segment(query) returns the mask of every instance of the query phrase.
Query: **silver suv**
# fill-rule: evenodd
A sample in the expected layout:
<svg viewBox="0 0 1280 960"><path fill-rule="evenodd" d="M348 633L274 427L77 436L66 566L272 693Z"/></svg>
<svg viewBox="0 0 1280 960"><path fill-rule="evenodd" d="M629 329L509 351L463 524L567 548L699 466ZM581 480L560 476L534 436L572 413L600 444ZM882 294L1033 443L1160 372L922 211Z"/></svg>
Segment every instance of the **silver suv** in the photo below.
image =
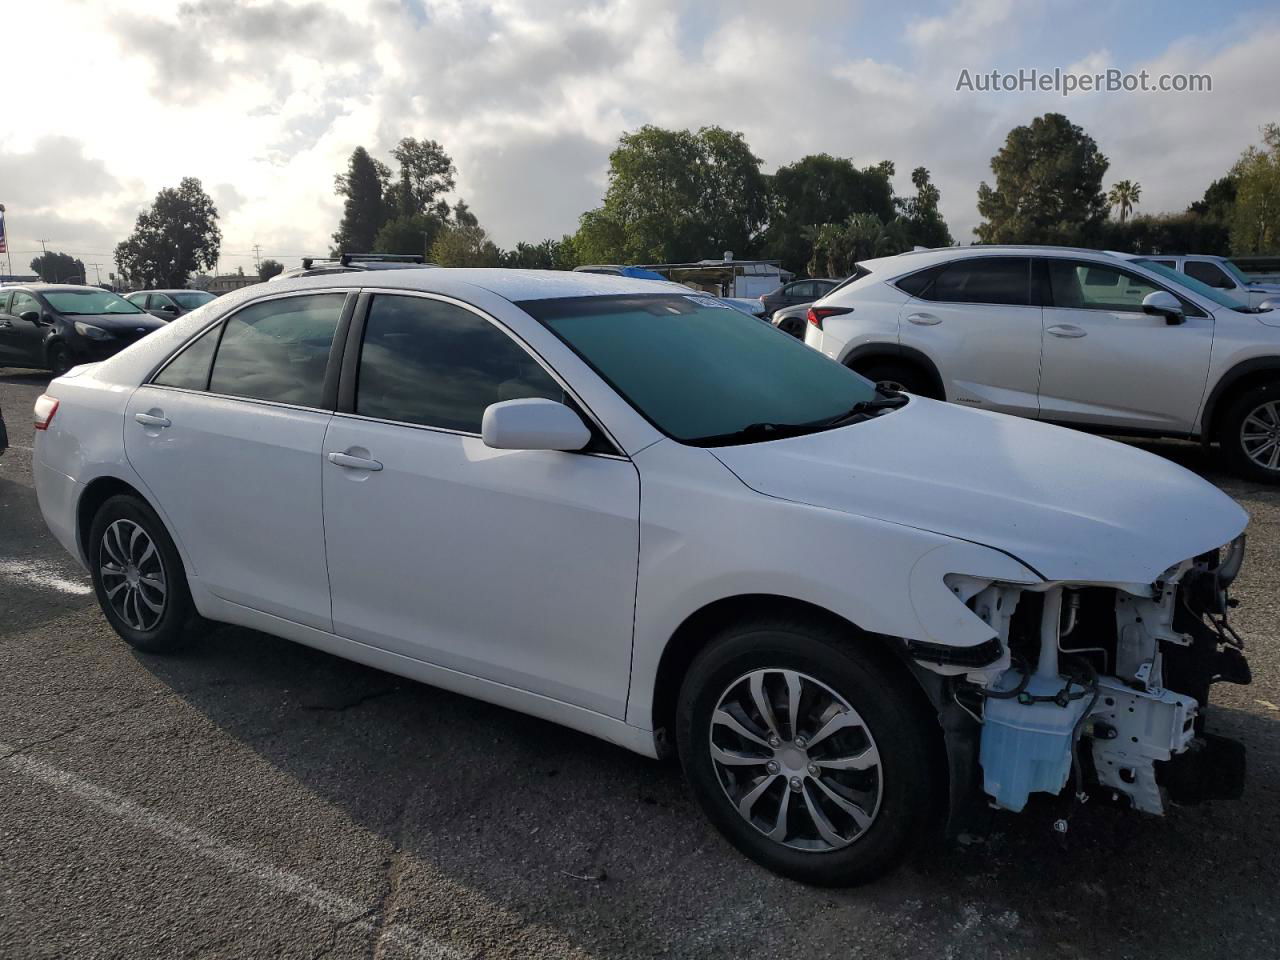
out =
<svg viewBox="0 0 1280 960"><path fill-rule="evenodd" d="M1153 261L1128 260L1093 250L1038 246L975 246L922 251L860 263L854 278L809 308L805 343L875 381L955 403L1107 433L1194 438L1217 443L1228 465L1243 476L1280 483L1280 311L1241 306L1221 291Z"/></svg>

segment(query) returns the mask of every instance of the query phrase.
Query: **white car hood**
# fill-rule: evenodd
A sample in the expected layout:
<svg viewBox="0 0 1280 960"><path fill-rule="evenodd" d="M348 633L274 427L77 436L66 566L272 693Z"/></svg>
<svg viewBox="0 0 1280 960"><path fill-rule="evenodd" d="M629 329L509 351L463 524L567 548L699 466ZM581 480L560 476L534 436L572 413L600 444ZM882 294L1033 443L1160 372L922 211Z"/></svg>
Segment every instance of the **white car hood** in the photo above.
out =
<svg viewBox="0 0 1280 960"><path fill-rule="evenodd" d="M1150 583L1172 565L1233 540L1249 520L1238 504L1200 477L1164 459L1129 446L1068 429L915 397L906 407L848 427L776 441L714 448L710 450L750 488L766 495L910 526L993 547L1016 557L1048 580Z"/></svg>

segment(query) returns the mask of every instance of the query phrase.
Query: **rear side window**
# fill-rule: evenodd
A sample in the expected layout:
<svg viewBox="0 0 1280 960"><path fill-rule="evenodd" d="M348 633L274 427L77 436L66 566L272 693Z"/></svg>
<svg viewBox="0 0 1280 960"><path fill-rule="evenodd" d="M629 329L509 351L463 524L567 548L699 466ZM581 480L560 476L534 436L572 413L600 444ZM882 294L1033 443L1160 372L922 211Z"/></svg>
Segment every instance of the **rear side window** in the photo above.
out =
<svg viewBox="0 0 1280 960"><path fill-rule="evenodd" d="M899 279L894 283L897 287L913 297L924 298L935 280L946 268L945 264L923 270Z"/></svg>
<svg viewBox="0 0 1280 960"><path fill-rule="evenodd" d="M537 397L566 402L562 388L521 346L492 323L470 311L450 303L418 297L377 295L371 303L361 350L355 406L358 415L479 434L484 410L491 404L507 400Z"/></svg>
<svg viewBox="0 0 1280 960"><path fill-rule="evenodd" d="M320 406L330 350L345 300L345 294L321 294L269 300L252 305L232 315L226 322L213 365L208 389L213 393L306 406Z"/></svg>
<svg viewBox="0 0 1280 960"><path fill-rule="evenodd" d="M184 350L170 361L166 367L151 381L157 385L203 391L207 389L211 365L218 341L220 325L216 325L195 340Z"/></svg>
<svg viewBox="0 0 1280 960"><path fill-rule="evenodd" d="M944 302L1025 306L1031 304L1030 287L1030 258L985 257L947 264L921 298L936 302Z"/></svg>

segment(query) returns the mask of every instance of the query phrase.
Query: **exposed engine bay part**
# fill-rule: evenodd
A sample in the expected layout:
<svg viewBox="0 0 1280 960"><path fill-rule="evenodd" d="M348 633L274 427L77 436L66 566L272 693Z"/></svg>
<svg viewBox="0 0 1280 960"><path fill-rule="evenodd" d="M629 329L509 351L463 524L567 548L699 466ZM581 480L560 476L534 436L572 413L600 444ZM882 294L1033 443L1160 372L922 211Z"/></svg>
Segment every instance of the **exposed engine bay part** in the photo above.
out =
<svg viewBox="0 0 1280 960"><path fill-rule="evenodd" d="M1085 778L1147 813L1163 814L1169 798L1190 802L1205 796L1239 793L1245 766L1243 746L1203 732L1210 684L1221 681L1248 683L1250 676L1241 641L1228 622L1230 584L1239 570L1245 544L1242 536L1221 551L1213 551L1171 567L1153 584L1012 584L958 576L947 576L947 586L998 638L1002 655L951 680L952 701L980 726L978 755L984 791L996 807L1021 811L1032 792L1060 794L1074 773L1076 797L1083 800ZM918 652L915 659L927 670L932 668Z"/></svg>

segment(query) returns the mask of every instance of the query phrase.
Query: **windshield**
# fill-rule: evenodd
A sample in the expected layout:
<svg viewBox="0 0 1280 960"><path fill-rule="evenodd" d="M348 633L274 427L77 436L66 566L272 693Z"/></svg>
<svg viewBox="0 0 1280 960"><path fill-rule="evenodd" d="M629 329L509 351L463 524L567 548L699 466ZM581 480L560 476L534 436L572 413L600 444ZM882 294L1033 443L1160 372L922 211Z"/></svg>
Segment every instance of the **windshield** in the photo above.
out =
<svg viewBox="0 0 1280 960"><path fill-rule="evenodd" d="M519 304L574 350L644 416L667 435L684 442L707 445L771 439L792 433L823 429L857 404L875 399L875 389L870 382L794 338L711 297L672 293L526 301Z"/></svg>
<svg viewBox="0 0 1280 960"><path fill-rule="evenodd" d="M1173 283L1186 288L1220 305L1234 309L1239 310L1240 304L1220 291L1188 275L1162 265L1152 260L1143 258L1131 261Z"/></svg>
<svg viewBox="0 0 1280 960"><path fill-rule="evenodd" d="M204 291L178 291L168 295L185 310L194 309L216 299L214 295Z"/></svg>
<svg viewBox="0 0 1280 960"><path fill-rule="evenodd" d="M111 292L97 289L86 289L82 291L65 291L43 292L43 296L55 310L63 314L78 315L138 314L145 312L129 301Z"/></svg>

